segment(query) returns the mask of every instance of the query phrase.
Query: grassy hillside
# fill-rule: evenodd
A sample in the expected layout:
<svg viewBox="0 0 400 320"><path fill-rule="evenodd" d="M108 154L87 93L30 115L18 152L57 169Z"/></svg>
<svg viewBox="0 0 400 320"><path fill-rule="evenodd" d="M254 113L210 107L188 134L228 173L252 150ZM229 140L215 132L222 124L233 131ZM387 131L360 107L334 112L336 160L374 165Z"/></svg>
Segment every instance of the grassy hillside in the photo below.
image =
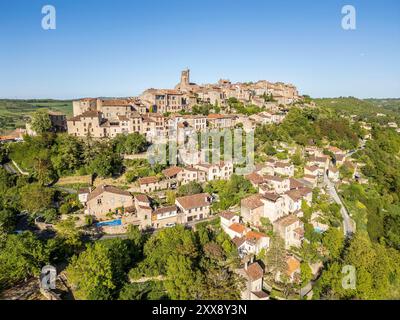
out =
<svg viewBox="0 0 400 320"><path fill-rule="evenodd" d="M369 102L378 107L397 112L400 112L400 99L366 99L365 101Z"/></svg>
<svg viewBox="0 0 400 320"><path fill-rule="evenodd" d="M367 99L363 100L352 97L341 97L337 98L329 98L313 99L317 106L329 109L333 111L347 116L354 115L358 116L356 119L376 122L382 125L385 125L390 122L397 122L400 126L400 99ZM387 116L378 116L378 114L384 114Z"/></svg>
<svg viewBox="0 0 400 320"><path fill-rule="evenodd" d="M324 107L339 110L346 113L361 114L372 114L382 112L381 108L374 104L368 101L359 99L352 97L341 97L337 98L329 98L313 99L317 106Z"/></svg>
<svg viewBox="0 0 400 320"><path fill-rule="evenodd" d="M46 108L53 111L58 111L64 113L68 116L72 115L72 101L50 100L10 100L0 100L0 132L4 132L8 130L12 130L19 127L24 127L26 121L31 113L35 111L40 108Z"/></svg>

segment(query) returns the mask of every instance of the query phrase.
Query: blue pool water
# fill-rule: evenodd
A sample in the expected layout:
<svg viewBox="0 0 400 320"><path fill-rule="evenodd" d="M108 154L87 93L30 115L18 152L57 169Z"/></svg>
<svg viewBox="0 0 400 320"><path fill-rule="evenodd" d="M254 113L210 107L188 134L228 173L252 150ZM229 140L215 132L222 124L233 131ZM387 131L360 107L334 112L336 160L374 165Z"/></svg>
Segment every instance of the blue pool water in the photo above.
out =
<svg viewBox="0 0 400 320"><path fill-rule="evenodd" d="M115 220L107 221L96 223L97 228L98 227L109 226L113 227L116 226L120 226L122 225L122 221L121 219L117 219Z"/></svg>
<svg viewBox="0 0 400 320"><path fill-rule="evenodd" d="M321 229L317 227L316 228L315 226L314 231L318 233L322 233L325 232Z"/></svg>

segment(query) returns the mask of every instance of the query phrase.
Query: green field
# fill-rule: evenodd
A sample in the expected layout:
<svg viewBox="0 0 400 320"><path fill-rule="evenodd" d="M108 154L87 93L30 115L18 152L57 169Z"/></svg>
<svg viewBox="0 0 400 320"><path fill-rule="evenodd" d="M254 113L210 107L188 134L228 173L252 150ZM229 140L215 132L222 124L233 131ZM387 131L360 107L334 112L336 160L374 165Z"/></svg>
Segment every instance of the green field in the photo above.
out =
<svg viewBox="0 0 400 320"><path fill-rule="evenodd" d="M30 114L41 108L46 108L53 111L58 111L64 113L68 116L72 116L72 101L64 100L66 101L60 100L11 100L0 100L0 132L3 133L16 128L23 128Z"/></svg>

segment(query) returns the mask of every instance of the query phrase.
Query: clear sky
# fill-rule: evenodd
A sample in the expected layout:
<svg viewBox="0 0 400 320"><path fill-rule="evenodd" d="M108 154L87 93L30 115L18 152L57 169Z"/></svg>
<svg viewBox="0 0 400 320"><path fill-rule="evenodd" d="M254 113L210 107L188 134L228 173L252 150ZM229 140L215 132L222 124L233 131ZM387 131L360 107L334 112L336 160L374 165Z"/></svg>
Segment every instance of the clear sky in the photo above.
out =
<svg viewBox="0 0 400 320"><path fill-rule="evenodd" d="M191 70L191 81L198 83L215 82L222 77L234 81L253 81L262 79L287 82L297 85L301 93L316 97L351 96L362 97L400 97L400 0L272 0L51 0L0 0L0 98L74 98L92 96L133 96L150 87L171 88L179 81L180 71L188 66ZM341 28L341 7L347 4L353 5L357 11L357 29L348 31ZM44 31L41 26L42 7L47 4L54 5L57 11L57 29Z"/></svg>

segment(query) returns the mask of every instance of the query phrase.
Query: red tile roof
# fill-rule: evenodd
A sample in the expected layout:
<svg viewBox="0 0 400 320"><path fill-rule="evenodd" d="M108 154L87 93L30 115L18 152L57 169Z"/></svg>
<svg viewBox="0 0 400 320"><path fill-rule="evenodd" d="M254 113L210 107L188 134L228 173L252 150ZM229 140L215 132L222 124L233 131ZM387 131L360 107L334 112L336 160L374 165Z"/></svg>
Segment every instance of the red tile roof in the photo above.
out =
<svg viewBox="0 0 400 320"><path fill-rule="evenodd" d="M228 228L235 232L241 234L243 234L246 230L246 226L242 224L238 223L234 223Z"/></svg>
<svg viewBox="0 0 400 320"><path fill-rule="evenodd" d="M250 209L255 209L264 205L262 201L261 202L262 197L263 196L259 194L255 194L241 200L241 206L243 206Z"/></svg>
<svg viewBox="0 0 400 320"><path fill-rule="evenodd" d="M153 183L157 183L159 181L158 177L154 176L149 176L151 177L145 177L141 178L138 180L140 185L143 185Z"/></svg>
<svg viewBox="0 0 400 320"><path fill-rule="evenodd" d="M264 273L263 270L259 264L259 263L256 262L251 264L245 270L246 273L252 281L258 280L258 279L262 278Z"/></svg>
<svg viewBox="0 0 400 320"><path fill-rule="evenodd" d="M244 177L252 183L256 185L260 184L264 182L264 178L262 176L258 174L253 172L254 173L249 174Z"/></svg>
<svg viewBox="0 0 400 320"><path fill-rule="evenodd" d="M209 206L211 203L210 199L210 195L207 193L200 193L202 194L198 194L181 197L177 198L176 200L184 210L187 210L196 208Z"/></svg>
<svg viewBox="0 0 400 320"><path fill-rule="evenodd" d="M164 170L162 172L164 175L165 176L169 178L176 176L179 172L183 171L183 169L179 167L173 166L175 167L171 167Z"/></svg>
<svg viewBox="0 0 400 320"><path fill-rule="evenodd" d="M99 196L105 192L121 195L130 197L132 196L128 191L122 190L113 186L104 185L100 185L102 186L97 187L94 191L90 193L88 197L88 201L89 201Z"/></svg>

